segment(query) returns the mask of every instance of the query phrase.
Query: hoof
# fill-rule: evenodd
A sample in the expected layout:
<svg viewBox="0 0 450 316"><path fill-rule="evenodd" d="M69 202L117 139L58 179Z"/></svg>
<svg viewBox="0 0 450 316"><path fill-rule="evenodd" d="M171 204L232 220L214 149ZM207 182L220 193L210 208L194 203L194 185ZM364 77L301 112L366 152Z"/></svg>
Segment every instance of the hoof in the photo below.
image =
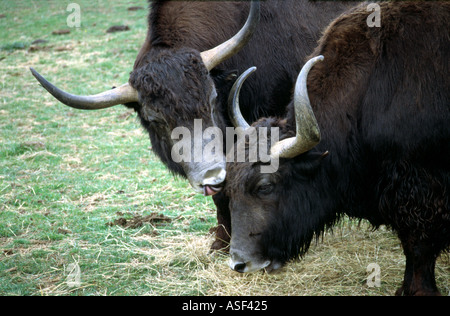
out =
<svg viewBox="0 0 450 316"><path fill-rule="evenodd" d="M399 288L395 293L396 296L441 296L441 293L437 290L425 290L425 289L410 291L405 290L405 289L403 286Z"/></svg>

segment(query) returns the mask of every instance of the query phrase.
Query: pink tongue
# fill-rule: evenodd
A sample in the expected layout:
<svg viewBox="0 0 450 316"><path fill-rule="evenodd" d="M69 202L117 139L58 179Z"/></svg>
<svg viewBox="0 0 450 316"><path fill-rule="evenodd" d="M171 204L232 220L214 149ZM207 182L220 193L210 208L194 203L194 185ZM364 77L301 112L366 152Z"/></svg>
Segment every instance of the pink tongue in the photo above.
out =
<svg viewBox="0 0 450 316"><path fill-rule="evenodd" d="M207 196L211 196L217 194L215 193L219 193L218 192L214 190L209 186L207 186L207 185L203 187L204 191L204 195Z"/></svg>

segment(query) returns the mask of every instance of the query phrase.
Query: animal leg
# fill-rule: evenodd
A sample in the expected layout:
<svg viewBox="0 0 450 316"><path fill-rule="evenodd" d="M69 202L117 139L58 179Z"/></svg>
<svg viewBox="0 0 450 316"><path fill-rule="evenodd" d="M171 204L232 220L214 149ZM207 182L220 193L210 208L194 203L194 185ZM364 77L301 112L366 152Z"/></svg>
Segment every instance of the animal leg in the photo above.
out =
<svg viewBox="0 0 450 316"><path fill-rule="evenodd" d="M396 295L419 296L436 296L441 295L436 285L435 276L435 265L439 252L434 249L431 243L426 243L422 242L418 243L414 243L410 240L402 241L404 251L406 258L406 266L403 284L402 287L397 290Z"/></svg>
<svg viewBox="0 0 450 316"><path fill-rule="evenodd" d="M439 254L450 246L450 208L448 191L450 178L443 165L440 173L429 166L425 166L406 160L403 160L384 165L387 169L383 190L383 194L380 199L380 209L386 221L397 233L402 243L404 253L406 257L406 266L403 285L395 294L402 295L439 295L435 279L435 263ZM437 168L439 164L433 165Z"/></svg>
<svg viewBox="0 0 450 316"><path fill-rule="evenodd" d="M218 225L216 229L216 238L211 246L210 251L219 251L228 252L231 236L231 220L229 208L229 201L223 193L219 193L212 197L214 201L217 208L217 217Z"/></svg>

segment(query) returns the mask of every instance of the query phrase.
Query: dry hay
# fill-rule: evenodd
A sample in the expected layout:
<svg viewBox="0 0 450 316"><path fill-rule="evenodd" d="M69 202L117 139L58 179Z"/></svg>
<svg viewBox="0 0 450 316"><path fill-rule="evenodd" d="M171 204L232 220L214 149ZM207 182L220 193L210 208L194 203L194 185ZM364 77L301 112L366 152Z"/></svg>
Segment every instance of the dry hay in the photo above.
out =
<svg viewBox="0 0 450 316"><path fill-rule="evenodd" d="M146 263L152 266L156 265L164 267L157 276L147 276L147 282L159 284L158 291L146 293L150 295L165 293L173 295L243 296L344 295L393 295L403 280L405 261L400 244L396 236L383 227L373 232L368 224L345 223L340 225L333 233L326 233L321 241L313 245L303 259L292 262L275 274L260 272L249 274L239 274L228 268L228 255L217 253L212 254L208 251L214 237L182 234L163 241L164 246L158 249L142 250L153 258L152 263ZM447 294L449 287L449 279L448 256L443 255L438 261L438 284L443 294ZM379 264L381 271L381 287L369 287L367 283L368 273L367 268L370 263ZM174 262L182 263L174 268ZM179 273L184 273L182 278Z"/></svg>

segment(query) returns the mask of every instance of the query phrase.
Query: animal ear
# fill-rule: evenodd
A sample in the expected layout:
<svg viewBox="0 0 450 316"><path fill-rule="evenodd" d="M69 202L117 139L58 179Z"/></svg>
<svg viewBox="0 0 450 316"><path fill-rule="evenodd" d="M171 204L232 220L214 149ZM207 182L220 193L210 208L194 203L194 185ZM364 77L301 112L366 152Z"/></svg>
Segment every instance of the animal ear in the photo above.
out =
<svg viewBox="0 0 450 316"><path fill-rule="evenodd" d="M313 174L317 171L321 164L324 159L329 155L329 151L327 151L323 153L317 152L309 152L303 155L298 156L298 158L295 164L295 169L299 175L304 175L308 176Z"/></svg>
<svg viewBox="0 0 450 316"><path fill-rule="evenodd" d="M223 84L233 84L236 80L238 76L238 70L223 70L215 69L210 72L210 73L213 78L215 82L219 82Z"/></svg>
<svg viewBox="0 0 450 316"><path fill-rule="evenodd" d="M229 82L233 82L233 84L236 80L238 76L238 70L231 70L233 71L228 71L227 75L224 80Z"/></svg>

